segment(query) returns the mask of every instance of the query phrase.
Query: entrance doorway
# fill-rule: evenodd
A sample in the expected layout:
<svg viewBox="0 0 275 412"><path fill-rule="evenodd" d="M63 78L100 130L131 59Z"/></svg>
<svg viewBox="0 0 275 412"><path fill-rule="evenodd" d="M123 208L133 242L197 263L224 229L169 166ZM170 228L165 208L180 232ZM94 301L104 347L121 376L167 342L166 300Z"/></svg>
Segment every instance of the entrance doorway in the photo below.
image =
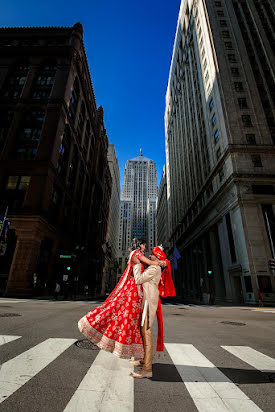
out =
<svg viewBox="0 0 275 412"><path fill-rule="evenodd" d="M241 277L239 276L234 276L233 279L234 289L235 295L233 298L234 301L238 303L242 303L244 302L243 297L242 285L241 281Z"/></svg>

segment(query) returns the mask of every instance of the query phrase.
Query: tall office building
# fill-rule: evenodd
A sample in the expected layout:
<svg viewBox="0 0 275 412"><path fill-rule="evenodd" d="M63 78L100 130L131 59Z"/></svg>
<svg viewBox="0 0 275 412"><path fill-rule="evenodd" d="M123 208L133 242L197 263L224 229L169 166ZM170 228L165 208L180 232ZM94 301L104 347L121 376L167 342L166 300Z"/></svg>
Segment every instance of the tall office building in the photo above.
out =
<svg viewBox="0 0 275 412"><path fill-rule="evenodd" d="M169 233L168 226L168 219L167 196L167 184L166 169L166 165L164 165L161 179L158 191L157 204L157 212L156 216L157 230L157 242L163 246L165 251L167 251L169 245L168 234Z"/></svg>
<svg viewBox="0 0 275 412"><path fill-rule="evenodd" d="M150 250L156 244L156 209L157 187L157 174L155 162L143 156L141 150L139 156L127 161L124 173L124 182L122 192L122 196L120 216L120 234L119 239L120 261L120 267L122 271L126 263L132 238L136 237L145 239L147 244L147 249Z"/></svg>
<svg viewBox="0 0 275 412"><path fill-rule="evenodd" d="M72 274L84 285L89 285L91 292L100 287L104 258L102 246L106 238L112 182L107 160L108 140L104 124L102 107L97 107L84 46L82 25L78 23L71 27L0 28L0 215L8 208L8 218L11 222L6 256L0 256L1 289L9 295L31 295L33 291L33 274L37 273L37 283L43 288L39 293L44 293L45 283L49 286L53 285L56 276L63 273ZM59 259L60 254L71 255L77 245L87 246L89 253L81 258L82 267L78 274L72 263L61 266Z"/></svg>
<svg viewBox="0 0 275 412"><path fill-rule="evenodd" d="M116 156L114 144L109 144L108 149L108 163L112 179L112 189L110 202L109 215L108 227L105 246L104 244L105 257L104 280L103 278L102 293L112 290L116 283L117 278L118 256L119 231L120 215L120 177L118 160Z"/></svg>
<svg viewBox="0 0 275 412"><path fill-rule="evenodd" d="M275 239L275 219L274 215L275 195L275 91L274 86L275 72L274 45L275 9L274 2L270 0L182 0L179 13L166 97L165 126L167 173L167 193L170 248L176 245L182 256L177 274L178 294L188 294L192 291L199 291L202 286L221 300L254 302L257 298L257 289L263 290L266 301L275 301L275 280L269 268L269 258L274 257L272 249Z"/></svg>

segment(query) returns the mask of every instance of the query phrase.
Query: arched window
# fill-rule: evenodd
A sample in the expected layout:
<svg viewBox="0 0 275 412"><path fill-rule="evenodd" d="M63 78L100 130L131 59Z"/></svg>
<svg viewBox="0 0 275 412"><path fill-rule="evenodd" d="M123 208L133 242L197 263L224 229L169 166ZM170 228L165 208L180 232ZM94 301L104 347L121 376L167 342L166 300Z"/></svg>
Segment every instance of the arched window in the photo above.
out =
<svg viewBox="0 0 275 412"><path fill-rule="evenodd" d="M43 99L48 99L51 93L52 87L54 83L57 67L55 63L51 62L47 62L42 65L39 70L36 79L35 83L35 87L33 91L33 98L38 100Z"/></svg>
<svg viewBox="0 0 275 412"><path fill-rule="evenodd" d="M28 61L24 61L20 62L12 69L7 78L3 88L3 97L9 99L19 99L26 81L29 69L29 65Z"/></svg>
<svg viewBox="0 0 275 412"><path fill-rule="evenodd" d="M77 104L80 92L79 86L79 82L77 78L75 78L75 79L72 92L71 91L69 106L68 110L69 114L70 117L74 117L76 112Z"/></svg>
<svg viewBox="0 0 275 412"><path fill-rule="evenodd" d="M37 153L39 143L42 131L43 124L45 117L45 112L39 108L33 110L26 113L20 128L19 137L18 143L16 151L16 157L19 159L26 159L31 160L35 158Z"/></svg>

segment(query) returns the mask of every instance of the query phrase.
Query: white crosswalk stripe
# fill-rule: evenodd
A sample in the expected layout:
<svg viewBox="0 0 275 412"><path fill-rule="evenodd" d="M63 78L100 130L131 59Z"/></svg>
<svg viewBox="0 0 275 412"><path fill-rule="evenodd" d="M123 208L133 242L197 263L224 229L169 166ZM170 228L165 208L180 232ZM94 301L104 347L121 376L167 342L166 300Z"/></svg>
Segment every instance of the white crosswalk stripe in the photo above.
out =
<svg viewBox="0 0 275 412"><path fill-rule="evenodd" d="M109 353L100 351L95 360L82 381L65 409L65 412L84 412L89 411L93 412L100 411L109 411L132 412L134 405L134 379L128 375L133 370L133 366L126 360L120 359Z"/></svg>
<svg viewBox="0 0 275 412"><path fill-rule="evenodd" d="M16 336L4 335L0 335L0 346L10 342L18 339L22 337L20 336Z"/></svg>
<svg viewBox="0 0 275 412"><path fill-rule="evenodd" d="M77 340L75 339L59 339L50 338L25 352L10 360L0 366L0 403L4 401L17 390L43 369L65 351L70 346Z"/></svg>
<svg viewBox="0 0 275 412"><path fill-rule="evenodd" d="M166 343L165 346L195 406L199 412L240 412L258 412L262 410L225 375L197 349L191 344ZM134 412L134 390L136 382L129 374L133 370L133 366L126 360L120 359L104 351L100 350L77 388L73 390L64 412L105 412L117 410L121 412ZM6 362L0 365L0 403L4 401L57 358L77 340L75 339L50 338ZM247 346L222 346L223 349L250 365L254 368L263 372L275 372L275 359ZM19 336L0 335L0 345L7 344L23 337Z"/></svg>
<svg viewBox="0 0 275 412"><path fill-rule="evenodd" d="M248 397L202 354L191 344L179 344L171 343L165 345L167 350L177 369L184 383L196 406L198 411L209 412L218 411L216 412L235 411L261 411L261 409L254 403Z"/></svg>
<svg viewBox="0 0 275 412"><path fill-rule="evenodd" d="M275 359L261 353L256 350L246 346L221 346L226 350L243 361L257 369L263 372L275 372Z"/></svg>

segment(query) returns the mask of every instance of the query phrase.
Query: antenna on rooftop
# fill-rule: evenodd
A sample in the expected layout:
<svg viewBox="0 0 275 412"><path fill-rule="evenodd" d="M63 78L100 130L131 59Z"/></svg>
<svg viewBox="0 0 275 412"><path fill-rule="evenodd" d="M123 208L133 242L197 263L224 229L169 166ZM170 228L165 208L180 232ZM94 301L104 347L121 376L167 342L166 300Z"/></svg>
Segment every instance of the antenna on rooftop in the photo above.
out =
<svg viewBox="0 0 275 412"><path fill-rule="evenodd" d="M143 148L140 148L140 152L139 156L143 156L142 149Z"/></svg>

